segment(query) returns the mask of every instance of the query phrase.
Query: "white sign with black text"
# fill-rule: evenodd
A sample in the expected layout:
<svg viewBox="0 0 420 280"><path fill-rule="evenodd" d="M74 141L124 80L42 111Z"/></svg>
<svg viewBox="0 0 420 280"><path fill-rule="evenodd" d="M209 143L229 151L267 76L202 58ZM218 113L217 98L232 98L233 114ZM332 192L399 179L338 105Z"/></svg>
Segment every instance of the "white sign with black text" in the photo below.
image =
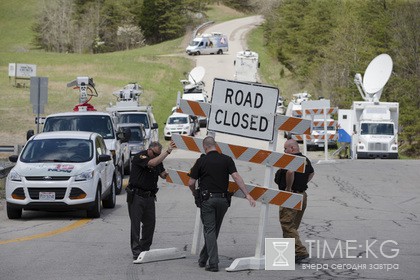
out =
<svg viewBox="0 0 420 280"><path fill-rule="evenodd" d="M208 129L213 131L270 141L273 139L275 114L276 110L279 93L278 88L264 85L219 79L215 78L213 83L212 102L209 118L209 122Z"/></svg>

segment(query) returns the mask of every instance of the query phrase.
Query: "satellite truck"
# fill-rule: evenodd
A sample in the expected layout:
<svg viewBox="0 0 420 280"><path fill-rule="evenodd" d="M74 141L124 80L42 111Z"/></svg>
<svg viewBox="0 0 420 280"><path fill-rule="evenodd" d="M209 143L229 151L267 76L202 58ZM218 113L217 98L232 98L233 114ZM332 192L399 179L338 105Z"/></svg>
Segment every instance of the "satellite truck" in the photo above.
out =
<svg viewBox="0 0 420 280"><path fill-rule="evenodd" d="M354 80L361 95L364 101L354 101L350 110L339 110L338 114L339 134L339 142L347 142L340 139L347 139L350 143L350 156L354 159L372 159L376 158L391 159L398 159L398 129L399 103L395 102L379 102L384 87L388 81L392 73L393 63L392 58L387 54L380 54L371 61L366 70L363 79L361 74L357 73Z"/></svg>
<svg viewBox="0 0 420 280"><path fill-rule="evenodd" d="M113 117L114 121L118 124L125 123L138 123L143 124L146 131L146 138L150 144L150 142L159 140L158 125L153 114L153 110L152 106L148 105L140 105L139 98L143 92L142 87L138 84L133 82L128 84L122 89L114 92L113 95L117 97L117 101L115 105L111 103L109 107L106 108L106 111L110 112Z"/></svg>
<svg viewBox="0 0 420 280"><path fill-rule="evenodd" d="M189 55L212 54L222 54L228 51L228 41L227 36L219 32L213 32L209 34L202 34L194 38L190 43L186 49L186 53Z"/></svg>
<svg viewBox="0 0 420 280"><path fill-rule="evenodd" d="M234 79L240 81L254 82L254 83L258 82L258 69L260 66L258 53L248 50L237 52L237 54L234 62L235 70Z"/></svg>

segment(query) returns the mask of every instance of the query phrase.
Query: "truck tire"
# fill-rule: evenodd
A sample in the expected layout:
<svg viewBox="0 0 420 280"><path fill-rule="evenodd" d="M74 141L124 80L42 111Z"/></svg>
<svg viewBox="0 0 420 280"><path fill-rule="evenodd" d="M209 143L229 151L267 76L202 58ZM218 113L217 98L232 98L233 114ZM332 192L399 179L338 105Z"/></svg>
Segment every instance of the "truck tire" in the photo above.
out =
<svg viewBox="0 0 420 280"><path fill-rule="evenodd" d="M123 171L123 167L121 166L116 166L115 173L116 192L117 195L121 193L123 185L123 178L124 174Z"/></svg>
<svg viewBox="0 0 420 280"><path fill-rule="evenodd" d="M102 204L104 208L114 208L116 204L116 191L115 176L112 181L111 186L110 185L111 190L110 194L104 199L102 200Z"/></svg>
<svg viewBox="0 0 420 280"><path fill-rule="evenodd" d="M129 175L131 171L131 160L129 160L128 164L124 169L124 176L125 174ZM124 163L124 158L123 161Z"/></svg>
<svg viewBox="0 0 420 280"><path fill-rule="evenodd" d="M8 203L7 205L7 215L9 219L20 219L22 215L22 210L21 208L17 208L11 207Z"/></svg>
<svg viewBox="0 0 420 280"><path fill-rule="evenodd" d="M223 50L221 49L220 48L217 52L217 54L223 55L221 54L223 54Z"/></svg>
<svg viewBox="0 0 420 280"><path fill-rule="evenodd" d="M101 196L100 187L98 186L97 188L95 200L94 206L90 209L87 210L87 217L90 218L99 218L100 216L101 207L101 203L100 196Z"/></svg>

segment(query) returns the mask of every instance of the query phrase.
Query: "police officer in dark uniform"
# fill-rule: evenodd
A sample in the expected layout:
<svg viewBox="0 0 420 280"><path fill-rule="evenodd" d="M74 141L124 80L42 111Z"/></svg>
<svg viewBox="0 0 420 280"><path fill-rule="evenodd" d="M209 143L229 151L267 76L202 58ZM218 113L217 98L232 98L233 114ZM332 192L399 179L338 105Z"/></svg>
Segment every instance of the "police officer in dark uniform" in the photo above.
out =
<svg viewBox="0 0 420 280"><path fill-rule="evenodd" d="M305 247L300 240L298 229L307 205L307 196L306 191L308 187L307 185L314 175L314 170L310 160L306 157L306 165L304 173L301 173L283 169L278 170L275 175L275 181L278 185L280 190L282 190L302 194L303 196L302 211L283 207L279 208L279 216L284 238L295 238L295 260L297 264L302 260L310 257ZM290 139L285 142L284 147L285 153L289 153L298 156L303 156L299 149L299 146L296 140Z"/></svg>
<svg viewBox="0 0 420 280"><path fill-rule="evenodd" d="M230 196L228 192L229 174L234 180L249 201L250 205L254 207L256 203L247 191L243 180L237 171L235 164L231 157L219 153L216 148L216 143L213 137L209 136L203 140L203 147L206 154L201 156L196 162L189 173L190 178L188 184L195 198L201 202L200 208L201 210L201 218L204 228L203 230L205 243L199 257L199 267L206 267L206 271L218 272L218 262L219 264L218 253L217 239L224 216L230 204ZM196 182L198 179L198 190L196 190ZM208 260L208 266L205 265Z"/></svg>
<svg viewBox="0 0 420 280"><path fill-rule="evenodd" d="M155 206L156 194L158 190L157 184L159 176L165 180L167 174L162 163L165 158L170 154L175 145L171 140L170 146L166 151L162 153L162 145L157 142L152 142L147 150L141 152L135 155L132 160L132 167L130 175L129 184L126 189L129 215L131 222L131 248L133 255L133 259L137 259L139 255L142 251L149 251L152 243L154 234L156 217L155 216ZM140 236L140 225L142 225L141 239Z"/></svg>

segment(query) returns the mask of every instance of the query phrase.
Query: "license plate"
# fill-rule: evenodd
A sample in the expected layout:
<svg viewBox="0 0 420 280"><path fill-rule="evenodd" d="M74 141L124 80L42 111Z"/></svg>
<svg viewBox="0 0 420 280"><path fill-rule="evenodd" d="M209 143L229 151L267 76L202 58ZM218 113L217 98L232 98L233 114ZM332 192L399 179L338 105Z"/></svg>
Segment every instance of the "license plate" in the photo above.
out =
<svg viewBox="0 0 420 280"><path fill-rule="evenodd" d="M55 192L39 192L39 200L46 201L54 201L55 199Z"/></svg>

